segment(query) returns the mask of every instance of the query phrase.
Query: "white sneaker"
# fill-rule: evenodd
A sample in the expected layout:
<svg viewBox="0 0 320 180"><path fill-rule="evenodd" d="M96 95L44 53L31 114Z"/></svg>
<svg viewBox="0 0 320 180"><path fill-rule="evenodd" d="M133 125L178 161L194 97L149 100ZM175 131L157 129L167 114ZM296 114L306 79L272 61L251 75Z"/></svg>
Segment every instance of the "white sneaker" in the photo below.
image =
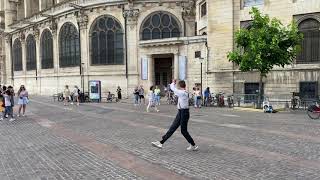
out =
<svg viewBox="0 0 320 180"><path fill-rule="evenodd" d="M5 118L8 118L10 116L6 115Z"/></svg>
<svg viewBox="0 0 320 180"><path fill-rule="evenodd" d="M157 110L157 112L160 112L160 110Z"/></svg>
<svg viewBox="0 0 320 180"><path fill-rule="evenodd" d="M25 117L25 114L21 115L24 117Z"/></svg>
<svg viewBox="0 0 320 180"><path fill-rule="evenodd" d="M3 117L2 118L1 116L0 121L3 121Z"/></svg>
<svg viewBox="0 0 320 180"><path fill-rule="evenodd" d="M153 146L158 148L161 149L162 149L162 147L163 145L158 141L154 142L152 142L152 144Z"/></svg>
<svg viewBox="0 0 320 180"><path fill-rule="evenodd" d="M189 151L197 151L198 150L198 146L197 145L193 146L191 145L186 149Z"/></svg>
<svg viewBox="0 0 320 180"><path fill-rule="evenodd" d="M20 114L18 114L17 117L20 117Z"/></svg>
<svg viewBox="0 0 320 180"><path fill-rule="evenodd" d="M15 120L16 119L12 118L8 121L12 122L15 121Z"/></svg>

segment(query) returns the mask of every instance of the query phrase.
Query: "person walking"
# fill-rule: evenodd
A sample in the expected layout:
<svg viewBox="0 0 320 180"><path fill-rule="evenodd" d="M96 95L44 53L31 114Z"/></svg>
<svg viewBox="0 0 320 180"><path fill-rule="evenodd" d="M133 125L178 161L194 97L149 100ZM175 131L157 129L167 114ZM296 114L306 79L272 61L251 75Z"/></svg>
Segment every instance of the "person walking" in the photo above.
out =
<svg viewBox="0 0 320 180"><path fill-rule="evenodd" d="M121 86L118 86L116 92L117 92L118 100L121 100L122 98L122 96L121 91L122 91L120 87Z"/></svg>
<svg viewBox="0 0 320 180"><path fill-rule="evenodd" d="M166 134L163 136L161 141L157 141L153 142L152 143L153 146L161 149L162 148L164 143L170 138L180 125L181 125L181 132L182 134L190 144L190 146L186 149L189 151L197 151L198 147L195 143L193 139L188 132L188 122L190 117L189 106L189 95L187 91L186 93L186 85L185 81L179 81L178 86L179 84L179 89L175 88L176 84L174 79L170 86L171 90L175 93L176 96L178 96L178 105L177 103L178 112L175 119Z"/></svg>
<svg viewBox="0 0 320 180"><path fill-rule="evenodd" d="M148 95L149 97L149 102L147 108L147 112L150 112L150 108L155 108L153 109L157 112L159 112L158 108L157 110L156 97L154 90L154 87L152 86L151 85L150 90Z"/></svg>
<svg viewBox="0 0 320 180"><path fill-rule="evenodd" d="M80 102L79 97L79 91L80 91L78 87L78 86L75 85L72 93L73 97L73 99L72 100L77 103L77 105L78 107Z"/></svg>
<svg viewBox="0 0 320 180"><path fill-rule="evenodd" d="M204 92L204 106L209 106L209 100L211 93L210 94L210 89L208 86Z"/></svg>
<svg viewBox="0 0 320 180"><path fill-rule="evenodd" d="M28 92L25 87L24 85L21 85L17 95L18 97L18 106L19 104L18 117L20 117L21 115L21 108L22 110L22 114L23 112L22 116L24 116L25 116L26 106L29 102Z"/></svg>
<svg viewBox="0 0 320 180"><path fill-rule="evenodd" d="M159 87L157 85L154 91L155 97L156 99L156 103L155 101L156 105L160 106L161 91Z"/></svg>
<svg viewBox="0 0 320 180"><path fill-rule="evenodd" d="M136 86L133 93L134 95L134 106L137 106L139 102L139 91L138 86Z"/></svg>
<svg viewBox="0 0 320 180"><path fill-rule="evenodd" d="M201 93L200 88L196 88L195 93L194 91L195 95L195 108L201 108Z"/></svg>
<svg viewBox="0 0 320 180"><path fill-rule="evenodd" d="M139 101L141 106L142 102L143 102L144 105L145 103L145 95L144 97L145 93L144 89L142 85L140 85L139 92Z"/></svg>
<svg viewBox="0 0 320 180"><path fill-rule="evenodd" d="M64 90L63 93L64 101L64 105L65 107L68 103L69 102L71 93L70 92L69 87L70 86L66 85Z"/></svg>
<svg viewBox="0 0 320 180"><path fill-rule="evenodd" d="M5 116L5 100L3 94L4 93L2 87L0 89L0 121L2 121Z"/></svg>
<svg viewBox="0 0 320 180"><path fill-rule="evenodd" d="M5 110L7 113L6 117L10 116L12 118L9 121L11 122L15 120L13 114L13 104L14 106L13 101L13 95L11 90L10 92L9 88L3 95L5 100L5 109L7 110Z"/></svg>

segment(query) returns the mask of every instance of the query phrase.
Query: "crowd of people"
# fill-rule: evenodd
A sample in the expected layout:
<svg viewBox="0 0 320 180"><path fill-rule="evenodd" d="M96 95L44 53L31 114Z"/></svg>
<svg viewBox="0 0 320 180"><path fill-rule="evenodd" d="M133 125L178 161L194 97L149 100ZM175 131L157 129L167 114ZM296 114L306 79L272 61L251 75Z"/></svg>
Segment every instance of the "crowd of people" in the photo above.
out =
<svg viewBox="0 0 320 180"><path fill-rule="evenodd" d="M0 110L0 121L2 121L10 117L9 121L11 122L16 120L15 117L13 108L15 105L15 95L17 96L18 100L18 112L17 117L23 116L24 118L26 111L26 107L28 103L29 105L29 97L28 92L25 87L24 85L21 85L16 95L15 91L12 86L7 86L9 87L4 86L0 86L0 105L1 103ZM22 110L22 115L21 113Z"/></svg>

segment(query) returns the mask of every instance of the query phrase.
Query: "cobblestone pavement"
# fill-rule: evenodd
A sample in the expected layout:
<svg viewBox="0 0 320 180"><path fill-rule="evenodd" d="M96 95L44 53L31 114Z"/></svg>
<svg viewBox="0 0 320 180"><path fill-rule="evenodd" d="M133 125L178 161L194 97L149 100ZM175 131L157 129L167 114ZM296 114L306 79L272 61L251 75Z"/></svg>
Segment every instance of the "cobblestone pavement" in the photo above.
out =
<svg viewBox="0 0 320 180"><path fill-rule="evenodd" d="M83 104L79 106L70 106L64 107L61 103L55 102L46 97L33 97L29 106L27 116L18 118L13 122L4 121L0 123L0 162L0 180L13 179L33 180L58 179L168 179L263 179L299 179L303 180L312 179L320 179L320 121L309 120L305 113L288 113L266 114L255 112L236 111L228 108L213 108L191 109L191 119L189 125L190 132L201 149L197 152L186 152L187 143L178 130L161 150L151 147L151 141L158 140L170 125L177 111L174 106L164 105L160 106L160 113L145 113L145 106L135 107L127 103L119 103Z"/></svg>

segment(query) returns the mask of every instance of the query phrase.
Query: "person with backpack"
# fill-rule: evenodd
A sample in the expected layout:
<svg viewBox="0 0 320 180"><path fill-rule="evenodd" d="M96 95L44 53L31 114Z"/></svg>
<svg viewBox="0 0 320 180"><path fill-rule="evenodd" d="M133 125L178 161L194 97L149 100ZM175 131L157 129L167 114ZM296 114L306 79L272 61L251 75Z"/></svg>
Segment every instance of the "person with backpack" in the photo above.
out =
<svg viewBox="0 0 320 180"><path fill-rule="evenodd" d="M190 144L190 146L186 149L189 151L197 151L198 147L195 143L193 139L188 132L188 122L190 117L189 106L189 94L186 90L186 85L185 81L179 81L178 85L179 85L178 89L174 86L176 86L176 80L173 80L173 81L170 86L171 89L175 94L178 98L177 109L178 107L178 112L175 119L166 134L163 136L161 141L157 141L153 142L152 143L153 146L161 149L162 148L164 143L170 138L180 125L181 127L181 132L182 134Z"/></svg>

